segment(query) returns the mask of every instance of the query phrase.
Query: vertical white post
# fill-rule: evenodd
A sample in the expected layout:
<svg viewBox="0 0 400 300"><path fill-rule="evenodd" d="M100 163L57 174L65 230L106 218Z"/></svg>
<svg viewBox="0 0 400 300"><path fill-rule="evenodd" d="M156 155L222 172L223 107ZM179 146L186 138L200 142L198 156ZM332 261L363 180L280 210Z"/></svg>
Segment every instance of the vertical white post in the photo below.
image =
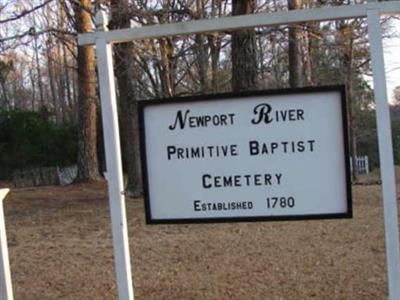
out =
<svg viewBox="0 0 400 300"><path fill-rule="evenodd" d="M365 156L365 168L366 174L369 174L369 157L367 156Z"/></svg>
<svg viewBox="0 0 400 300"><path fill-rule="evenodd" d="M115 265L116 271L118 290L118 296L120 300L134 300L133 290L129 249L124 190L121 158L120 141L116 98L113 65L112 50L111 45L106 42L103 38L96 38L96 52L99 80L104 137L107 171L109 198L112 227ZM96 15L96 26L98 31L107 31L107 25L108 21L105 12L100 10Z"/></svg>
<svg viewBox="0 0 400 300"><path fill-rule="evenodd" d="M390 115L386 89L386 83L384 62L380 21L380 13L379 9L368 9L367 14L369 41L370 41L372 64L374 88L374 92L376 104L377 123L380 161L380 166L382 182L385 228L385 236L387 261L389 292L389 299L394 300L400 299L400 255L397 205L393 153L391 133Z"/></svg>
<svg viewBox="0 0 400 300"><path fill-rule="evenodd" d="M3 201L8 193L10 189L0 189L0 299L5 300L13 300L11 277L10 272L8 251L5 224L4 212L3 205Z"/></svg>

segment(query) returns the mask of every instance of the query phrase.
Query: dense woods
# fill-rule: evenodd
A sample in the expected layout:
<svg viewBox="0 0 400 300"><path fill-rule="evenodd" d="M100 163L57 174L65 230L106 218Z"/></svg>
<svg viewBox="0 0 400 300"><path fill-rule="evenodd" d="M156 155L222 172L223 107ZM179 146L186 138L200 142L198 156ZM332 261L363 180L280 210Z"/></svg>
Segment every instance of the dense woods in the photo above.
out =
<svg viewBox="0 0 400 300"><path fill-rule="evenodd" d="M367 79L371 72L365 19L352 19L338 21L257 28L228 32L214 32L185 36L168 37L121 44L114 47L115 69L120 117L124 170L128 177L127 190L134 197L142 194L137 116L137 101L146 99L176 97L188 95L275 88L345 84L347 88L347 101L352 155L369 155L373 165L377 166L376 128L371 85ZM187 1L171 0L142 1L122 0L101 1L79 0L40 0L34 1L10 0L0 2L0 127L3 131L7 123L7 112L17 111L29 111L43 122L59 128L66 128L75 135L75 146L59 145L69 151L61 163L70 162L71 151L75 151L76 162L78 166L78 181L98 180L104 170L104 164L95 55L93 47L77 47L77 32L92 32L95 11L100 7L105 8L111 18L110 29L178 22L235 15L326 6L347 5L345 1L265 0L191 0ZM400 144L400 135L398 123L400 119L400 91L396 89L394 95L396 101L393 105L395 148ZM11 151L9 142L0 135L0 157ZM392 20L382 19L386 39L393 34ZM24 167L58 163L29 160ZM50 137L48 141L36 141L44 144L51 143Z"/></svg>

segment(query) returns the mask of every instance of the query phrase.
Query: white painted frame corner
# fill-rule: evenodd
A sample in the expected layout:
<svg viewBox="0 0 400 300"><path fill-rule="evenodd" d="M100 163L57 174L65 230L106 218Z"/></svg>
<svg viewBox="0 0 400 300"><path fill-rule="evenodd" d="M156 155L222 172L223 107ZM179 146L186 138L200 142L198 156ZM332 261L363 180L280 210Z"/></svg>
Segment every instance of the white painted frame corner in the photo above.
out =
<svg viewBox="0 0 400 300"><path fill-rule="evenodd" d="M106 151L107 168L109 175L109 190L115 259L119 299L133 300L133 290L130 265L125 206L125 200L123 194L122 172L118 124L111 44L143 39L216 31L230 30L260 26L280 25L313 21L323 21L353 18L367 18L370 38L374 85L375 91L378 134L384 205L385 235L389 283L389 299L394 300L400 299L400 255L396 192L391 135L389 108L387 100L386 83L379 19L380 15L392 15L400 13L400 0L384 2L369 2L365 4L348 5L302 10L283 11L272 13L264 13L186 22L121 29L110 31L106 30L107 18L103 11L98 12L96 17L97 31L92 33L78 34L78 45L96 45L100 83L100 89Z"/></svg>
<svg viewBox="0 0 400 300"><path fill-rule="evenodd" d="M8 249L7 244L7 240L5 224L4 210L3 203L6 198L7 194L9 193L9 189L0 189L0 299L5 300L13 300L13 296L11 276L10 270Z"/></svg>

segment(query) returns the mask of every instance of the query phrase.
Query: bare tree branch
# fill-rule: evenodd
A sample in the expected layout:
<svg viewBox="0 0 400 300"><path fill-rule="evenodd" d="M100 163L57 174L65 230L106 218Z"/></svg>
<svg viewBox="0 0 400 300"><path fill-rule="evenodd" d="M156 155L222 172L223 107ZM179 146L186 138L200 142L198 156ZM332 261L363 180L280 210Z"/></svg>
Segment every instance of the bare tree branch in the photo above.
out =
<svg viewBox="0 0 400 300"><path fill-rule="evenodd" d="M49 33L61 34L66 35L74 36L77 34L70 32L61 30L54 28L51 28L39 31L38 31L33 34L32 33L30 29L20 34L17 34L12 36L1 38L0 39L0 43L6 42L7 41L21 39L27 36L37 35L35 36L37 36Z"/></svg>
<svg viewBox="0 0 400 300"><path fill-rule="evenodd" d="M22 11L21 13L14 16L6 19L0 20L0 24L4 24L5 23L17 20L35 11L47 5L48 4L54 0L46 0L46 1L39 5L27 10Z"/></svg>

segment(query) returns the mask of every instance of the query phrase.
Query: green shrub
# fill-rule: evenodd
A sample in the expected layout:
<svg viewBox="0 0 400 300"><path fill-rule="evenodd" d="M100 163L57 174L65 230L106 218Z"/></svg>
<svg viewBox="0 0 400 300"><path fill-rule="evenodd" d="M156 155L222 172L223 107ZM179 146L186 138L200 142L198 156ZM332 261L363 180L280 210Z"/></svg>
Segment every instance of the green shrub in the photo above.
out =
<svg viewBox="0 0 400 300"><path fill-rule="evenodd" d="M77 151L77 141L76 128L64 125L58 125L51 122L39 113L26 111L17 110L5 111L0 109L0 178L4 179L9 178L14 170L38 167L63 166L76 163Z"/></svg>

